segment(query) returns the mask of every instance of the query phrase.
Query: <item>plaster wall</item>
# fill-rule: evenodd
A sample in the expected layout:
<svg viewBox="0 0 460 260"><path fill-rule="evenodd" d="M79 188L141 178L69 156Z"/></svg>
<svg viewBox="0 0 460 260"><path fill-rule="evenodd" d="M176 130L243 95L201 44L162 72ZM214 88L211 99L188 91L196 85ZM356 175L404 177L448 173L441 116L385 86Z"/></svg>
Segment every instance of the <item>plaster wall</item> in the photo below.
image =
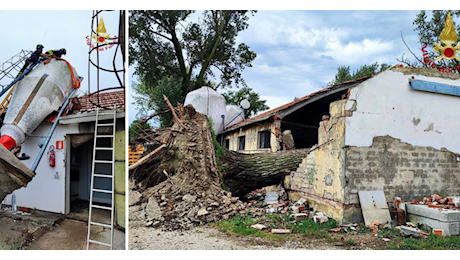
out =
<svg viewBox="0 0 460 260"><path fill-rule="evenodd" d="M387 135L399 139L403 142L418 146L429 146L439 150L443 148L456 153L460 153L460 136L457 131L460 127L460 118L458 112L460 108L460 97L414 90L410 89L409 80L412 76L417 79L446 84L460 86L460 76L427 69L394 68L381 73L352 89L348 99L357 101L357 108L352 117L347 118L346 122L345 145L352 146L366 147L371 146L374 137Z"/></svg>
<svg viewBox="0 0 460 260"><path fill-rule="evenodd" d="M285 186L289 191L290 200L294 201L302 197L307 199L311 207L318 211L322 211L335 219L341 221L343 214L343 204L344 200L343 193L343 182L344 152L342 148L344 144L345 130L345 117L351 113L344 108L351 102L346 99L330 103L330 119L320 122L318 133L318 146L304 159L295 172L285 178ZM348 105L352 108L354 105Z"/></svg>
<svg viewBox="0 0 460 260"><path fill-rule="evenodd" d="M262 122L253 124L249 126L240 128L232 133L225 134L224 143L225 146L225 139L229 139L229 150L236 151L244 153L252 153L271 152L275 152L279 149L279 145L276 138L274 134L276 128L280 129L280 121L271 122L270 119ZM266 130L270 130L272 134L270 136L270 148L259 148L259 132ZM239 144L238 137L245 136L245 150L238 150Z"/></svg>
<svg viewBox="0 0 460 260"><path fill-rule="evenodd" d="M16 201L16 205L33 209L35 208L40 210L58 213L65 213L66 197L66 158L67 146L71 142L64 142L64 149L60 150L55 150L55 157L56 163L55 167L50 167L47 155L48 149L45 152L36 170L36 175L28 185L14 192ZM22 161L27 167L31 168L40 150L38 144L44 140L44 138L34 137L28 137L22 145L21 153L25 153L30 156L30 159ZM71 124L69 125L58 125L50 141L50 145L56 146L56 141L66 141L66 134L74 134L78 133L78 124ZM53 123L44 122L32 133L35 135L47 135ZM12 195L8 195L5 199L5 204L11 205Z"/></svg>

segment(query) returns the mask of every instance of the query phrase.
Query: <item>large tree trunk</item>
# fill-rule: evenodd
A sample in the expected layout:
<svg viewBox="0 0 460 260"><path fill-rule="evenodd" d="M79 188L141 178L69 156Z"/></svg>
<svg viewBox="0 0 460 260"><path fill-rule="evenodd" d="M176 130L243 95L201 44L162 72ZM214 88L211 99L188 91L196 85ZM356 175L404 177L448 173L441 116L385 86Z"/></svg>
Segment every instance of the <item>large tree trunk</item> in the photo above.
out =
<svg viewBox="0 0 460 260"><path fill-rule="evenodd" d="M300 149L296 150L281 151L273 153L247 154L226 150L225 155L220 158L221 162L228 165L227 166L223 174L223 181L227 189L237 196L243 195L249 192L259 188L280 183L285 175L297 169L298 166L310 151L310 149Z"/></svg>
<svg viewBox="0 0 460 260"><path fill-rule="evenodd" d="M228 151L219 160L228 166L219 173L214 150L213 140L207 117L195 111L192 106L179 107L179 118L174 114L175 123L171 128L158 130L152 133L147 131L138 140L148 140L150 147L143 158L129 167L130 179L134 184L132 194L137 193L137 197L129 200L132 207L132 212L139 212L129 217L135 220L141 216L145 216L147 226L162 222L165 229L177 229L186 228L195 223L202 223L231 218L237 214L245 214L247 205L233 195L242 195L255 189L280 182L285 174L296 169L309 150L298 150L252 155ZM223 181L228 191L224 191L221 186ZM168 104L173 112L172 105Z"/></svg>
<svg viewBox="0 0 460 260"><path fill-rule="evenodd" d="M186 108L181 119L187 126L183 129L176 123L172 128L162 129L150 134L153 138L151 143L155 143L138 164L129 167L131 180L136 184L138 190L142 191L159 184L174 176L179 172L189 174L188 176L174 177L182 180L190 179L190 171L194 179L206 178L203 176L195 176L197 172L217 178L207 184L211 183L215 186L219 184L212 140L206 117L201 117L193 110ZM292 171L296 170L298 166L310 151L310 149L301 149L297 150L281 151L274 153L246 154L227 150L220 160L226 166L221 169L221 179L226 189L234 195L239 196L259 188L280 183L285 175ZM211 156L205 160L202 156Z"/></svg>

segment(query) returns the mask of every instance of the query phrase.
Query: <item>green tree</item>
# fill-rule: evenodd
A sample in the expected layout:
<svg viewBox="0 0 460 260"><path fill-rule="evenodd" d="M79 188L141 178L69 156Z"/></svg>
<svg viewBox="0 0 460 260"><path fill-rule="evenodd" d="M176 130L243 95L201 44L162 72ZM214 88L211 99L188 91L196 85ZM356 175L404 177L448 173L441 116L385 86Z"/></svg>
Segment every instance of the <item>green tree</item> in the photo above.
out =
<svg viewBox="0 0 460 260"><path fill-rule="evenodd" d="M350 67L348 66L339 66L338 69L337 73L332 81L327 84L331 85L329 86L334 85L350 80L355 79L366 76L370 76L385 70L391 66L385 63L380 65L376 62L374 63L370 65L364 65L359 68L359 69L352 73L350 73Z"/></svg>
<svg viewBox="0 0 460 260"><path fill-rule="evenodd" d="M428 19L426 11L421 11L417 14L413 24L415 27L414 31L418 31L419 42L421 47L427 46L426 50L430 51L428 57L433 60L440 55L432 50L433 43L437 42L444 46L444 44L440 40L440 35L445 25L447 14L450 12L455 25L455 19L460 17L460 10L434 10L432 12L431 19ZM455 67L460 64L460 62L455 59L448 60L442 59L436 62L437 68L444 67ZM416 58L419 63L416 64L424 67L428 67L428 64L424 63L422 56L422 51L418 50L414 53L417 53ZM460 30L460 23L457 22L455 30L458 33Z"/></svg>
<svg viewBox="0 0 460 260"><path fill-rule="evenodd" d="M143 129L151 129L151 127L149 123L142 123L138 120L134 120L129 127L129 139L132 140L136 137L137 134L142 132Z"/></svg>
<svg viewBox="0 0 460 260"><path fill-rule="evenodd" d="M182 103L187 93L200 87L209 84L211 80L216 78L215 71L219 72L222 87L245 85L241 72L247 67L251 67L251 62L256 58L256 53L250 51L248 46L243 43L236 45L236 38L239 32L245 30L248 26L249 15L253 15L255 11L242 11L222 10L204 11L199 22L190 22L186 21L193 12L185 10L162 11L154 10L138 10L130 12L129 25L129 39L130 65L134 65L135 74L139 77L146 88L155 88L160 80L171 77L180 83L181 101Z"/></svg>
<svg viewBox="0 0 460 260"><path fill-rule="evenodd" d="M183 97L181 93L181 87L180 80L175 79L171 77L159 80L157 85L153 87L149 87L143 82L133 84L132 88L138 96L134 96L135 101L134 105L139 108L139 113L140 117L146 117L156 112L160 112L168 109L167 105L164 99L163 95L166 95L170 101L172 105L177 105L177 103L183 103ZM159 121L160 127L166 127L170 125L172 121L172 113L166 113L152 119Z"/></svg>
<svg viewBox="0 0 460 260"><path fill-rule="evenodd" d="M225 98L228 104L229 103L237 104L238 106L243 99L247 99L250 104L250 108L244 111L245 118L247 119L255 115L259 112L270 108L265 104L267 100L260 100L259 94L255 92L249 87L245 87L237 91L230 91L222 94Z"/></svg>

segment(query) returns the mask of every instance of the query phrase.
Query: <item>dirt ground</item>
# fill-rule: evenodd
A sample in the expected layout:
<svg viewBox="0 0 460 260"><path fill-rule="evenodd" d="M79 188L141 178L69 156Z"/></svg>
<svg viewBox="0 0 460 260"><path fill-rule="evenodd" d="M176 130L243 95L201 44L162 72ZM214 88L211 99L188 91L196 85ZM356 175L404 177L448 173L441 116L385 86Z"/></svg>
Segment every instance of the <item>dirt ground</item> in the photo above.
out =
<svg viewBox="0 0 460 260"><path fill-rule="evenodd" d="M285 241L268 241L262 238L247 236L233 236L219 231L212 227L206 226L199 226L186 231L161 231L160 229L141 227L131 228L129 232L129 250L306 250L366 250L381 249L385 247L385 242L373 236L373 234L352 235L348 234L330 234L340 242L329 242L324 239L314 239L299 235L293 236L291 240ZM358 243L354 246L348 245L344 242L351 238Z"/></svg>
<svg viewBox="0 0 460 260"><path fill-rule="evenodd" d="M39 212L32 213L31 215L22 215L3 208L0 212L0 249L14 250L15 249L38 250L86 250L87 233L88 227L86 222L80 220L64 219L64 215ZM91 230L91 239L104 242L109 243L110 239L110 229L105 228L98 226L93 226ZM113 249L125 250L125 232L115 229L114 232L114 244ZM108 249L108 247L91 243L90 249ZM103 214L95 214L95 219L105 223Z"/></svg>
<svg viewBox="0 0 460 260"><path fill-rule="evenodd" d="M30 250L86 250L87 232L88 228L87 223L81 221L66 219L57 227L52 231L46 233L31 244L27 249ZM109 242L110 236L110 231L101 227L92 227L91 238L98 241ZM115 229L114 234L114 243L113 250L125 250L125 233ZM90 248L92 250L107 250L108 247L91 243Z"/></svg>

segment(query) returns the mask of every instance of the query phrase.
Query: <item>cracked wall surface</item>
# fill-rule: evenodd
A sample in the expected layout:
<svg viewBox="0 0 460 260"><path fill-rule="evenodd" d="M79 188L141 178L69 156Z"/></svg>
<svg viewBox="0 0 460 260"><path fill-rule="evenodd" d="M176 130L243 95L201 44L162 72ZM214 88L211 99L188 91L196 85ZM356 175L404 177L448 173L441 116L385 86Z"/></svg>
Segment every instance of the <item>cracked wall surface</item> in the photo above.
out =
<svg viewBox="0 0 460 260"><path fill-rule="evenodd" d="M294 201L302 197L306 198L311 206L316 210L325 212L329 216L339 220L342 218L344 206L343 187L343 178L344 158L345 154L343 149L345 132L345 117L351 114L352 110L356 108L353 100L341 100L330 103L330 116L329 120L321 121L318 132L318 148L313 150L302 162L297 170L285 178L285 186L289 191L290 200Z"/></svg>
<svg viewBox="0 0 460 260"><path fill-rule="evenodd" d="M318 132L320 145L326 140L333 140L310 153L295 172L285 178L285 185L289 192L290 199L294 201L301 197L306 198L314 210L322 211L342 223L359 222L363 220L358 197L358 190L384 190L387 201L392 201L397 196L409 201L436 193L442 196L451 196L460 195L460 136L458 132L460 125L458 113L460 109L460 98L454 96L411 90L408 79L413 78L439 83L460 86L460 79L459 75L449 76L424 69L407 69L393 68L375 76L352 89L349 93L348 100L342 100L330 103L331 120L322 121Z"/></svg>
<svg viewBox="0 0 460 260"><path fill-rule="evenodd" d="M225 134L225 139L226 139L229 139L229 150L241 152L246 153L274 152L279 151L279 145L276 138L275 133L276 129L280 129L280 121L265 120L251 125L242 127L235 131ZM259 148L259 132L269 130L271 131L270 140L270 148ZM239 142L238 137L245 136L245 150L238 150L239 146ZM225 140L224 141L225 146Z"/></svg>
<svg viewBox="0 0 460 260"><path fill-rule="evenodd" d="M417 146L412 145L390 136L382 136L373 138L373 144L368 147L345 147L345 159L344 202L348 204L356 204L359 212L355 212L356 207L345 213L346 222L357 222L360 218L358 191L365 190L383 190L388 203L393 201L395 197L400 197L405 201L411 201L435 194L445 197L447 196L460 195L460 155L456 154L445 149L438 150L431 147Z"/></svg>

